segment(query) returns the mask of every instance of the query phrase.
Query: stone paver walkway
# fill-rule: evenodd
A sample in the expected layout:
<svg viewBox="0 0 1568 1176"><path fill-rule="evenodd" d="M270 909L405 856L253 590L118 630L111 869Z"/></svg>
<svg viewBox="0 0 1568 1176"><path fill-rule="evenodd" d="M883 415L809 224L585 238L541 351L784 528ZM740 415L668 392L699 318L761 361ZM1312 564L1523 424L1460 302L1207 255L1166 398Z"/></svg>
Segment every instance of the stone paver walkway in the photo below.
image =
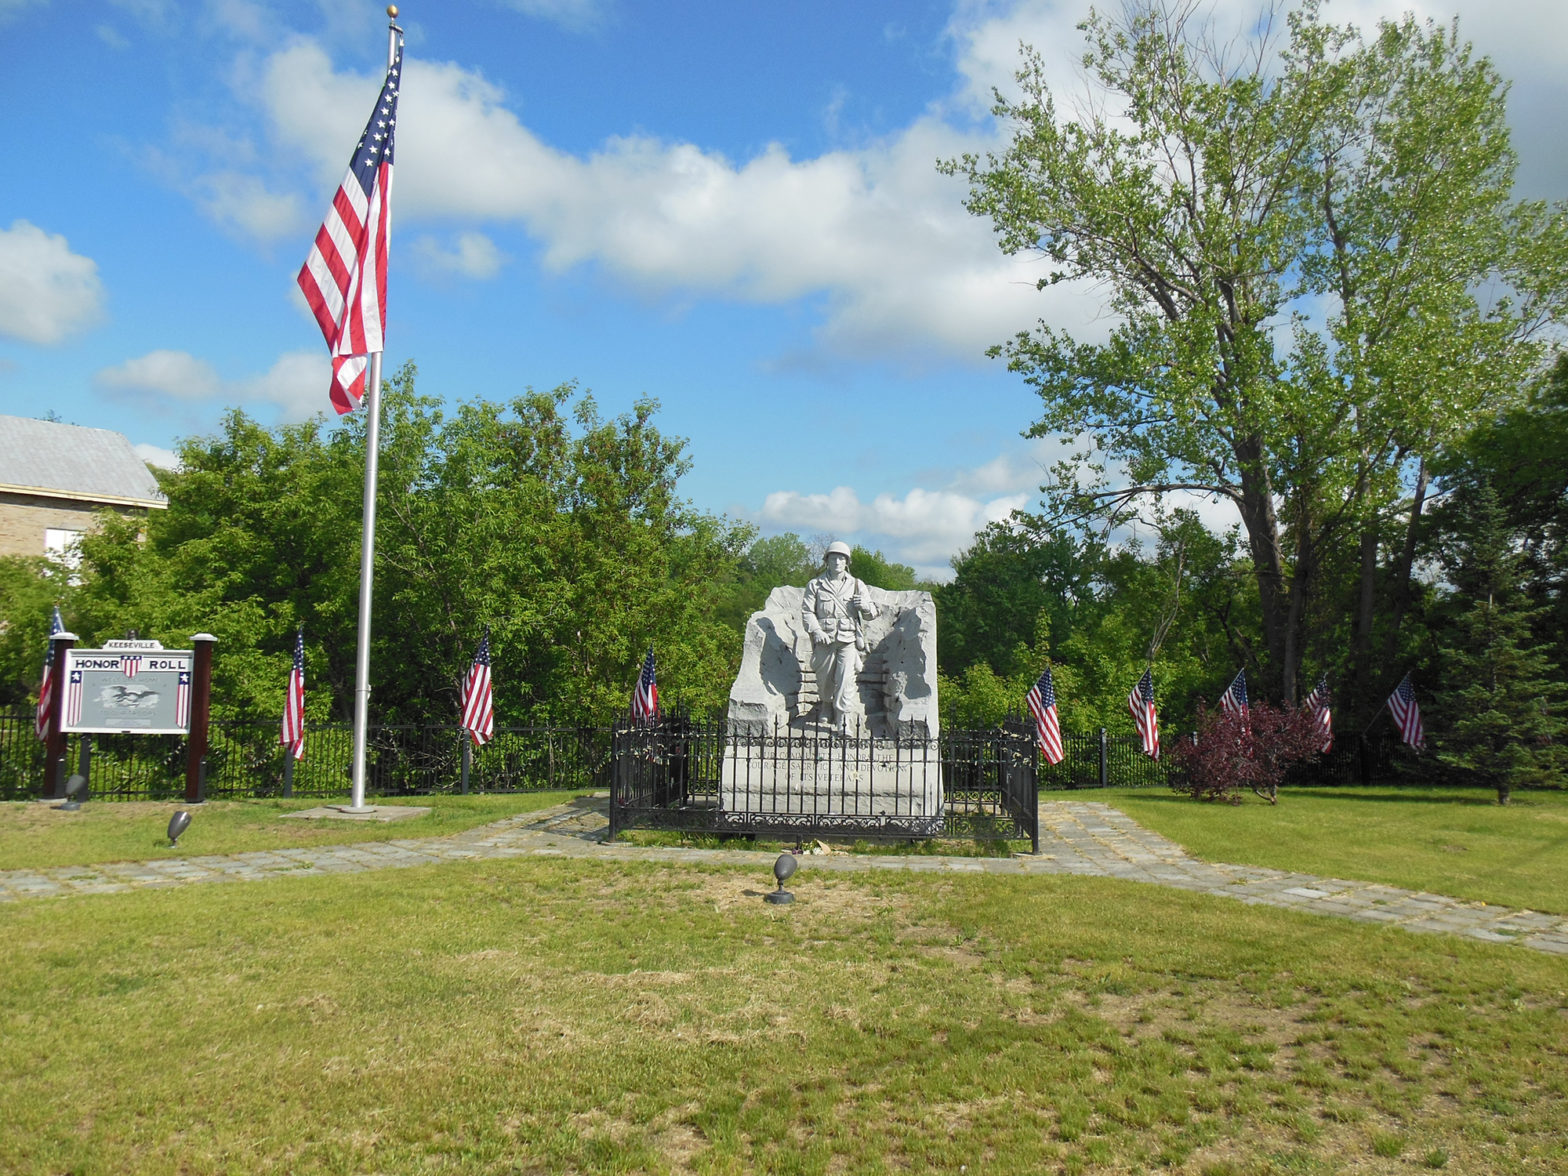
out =
<svg viewBox="0 0 1568 1176"><path fill-rule="evenodd" d="M1423 932L1445 932L1490 942L1511 944L1568 956L1568 918L1374 884L1262 868L1200 861L1110 806L1099 802L1055 800L1040 804L1040 853L995 859L834 853L801 857L801 871L895 870L995 874L1069 874L1114 877L1234 898L1247 903L1291 908ZM774 852L633 846L602 842L608 825L604 798L584 798L541 812L524 814L451 836L76 867L0 871L0 902L220 882L360 872L461 860L541 856L738 865L758 868L770 876Z"/></svg>

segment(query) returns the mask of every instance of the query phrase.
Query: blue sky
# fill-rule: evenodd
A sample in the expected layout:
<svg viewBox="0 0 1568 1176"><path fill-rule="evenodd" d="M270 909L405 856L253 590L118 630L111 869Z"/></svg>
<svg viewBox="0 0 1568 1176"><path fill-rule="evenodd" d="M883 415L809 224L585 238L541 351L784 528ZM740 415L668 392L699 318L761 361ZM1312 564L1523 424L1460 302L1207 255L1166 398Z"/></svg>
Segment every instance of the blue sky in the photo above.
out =
<svg viewBox="0 0 1568 1176"><path fill-rule="evenodd" d="M987 225L963 212L961 183L936 174L937 158L1000 145L986 110L991 86L1008 84L1021 39L1043 50L1070 92L1085 3L1052 0L777 4L640 3L633 0L413 0L399 16L407 35L394 196L387 363L418 362L421 391L455 401L577 381L611 414L648 395L661 401L660 427L689 440L694 468L682 488L700 506L777 531L855 539L937 576L984 522L1035 501L1049 447L1019 437L1037 412L1030 390L983 351L1039 318L1089 334L1106 329L1093 290L1034 291L1035 263L1000 255ZM292 281L378 90L385 61L385 8L356 0L0 0L0 113L6 157L0 172L0 410L121 430L155 460L185 435L209 433L232 404L270 425L327 410L327 351ZM1568 160L1557 129L1568 95L1568 7L1555 0L1463 0L1461 30L1509 76L1522 195L1568 196ZM1457 6L1329 0L1330 17L1364 23L1408 8L1446 21ZM1252 0L1216 0L1220 17L1241 19Z"/></svg>

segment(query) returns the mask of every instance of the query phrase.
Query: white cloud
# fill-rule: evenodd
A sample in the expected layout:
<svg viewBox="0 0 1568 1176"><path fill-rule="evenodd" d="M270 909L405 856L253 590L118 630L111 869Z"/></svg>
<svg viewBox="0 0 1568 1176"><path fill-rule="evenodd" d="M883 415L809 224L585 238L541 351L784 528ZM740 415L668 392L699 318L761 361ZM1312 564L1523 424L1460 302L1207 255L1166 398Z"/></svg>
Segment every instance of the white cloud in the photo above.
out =
<svg viewBox="0 0 1568 1176"><path fill-rule="evenodd" d="M998 253L989 226L962 209L963 184L936 173L935 160L977 147L976 141L929 116L877 146L796 160L777 143L738 163L695 145L641 136L613 137L585 158L551 148L518 121L497 85L455 64L407 60L405 84L421 98L399 111L398 216L520 222L541 241L547 269L597 266L646 296L695 293L766 304L825 294L828 317L820 338L843 353L940 353L978 361L988 345L1032 324L1041 313L1090 331L1099 303L1087 290L1036 293L1037 266ZM343 143L353 141L375 92L376 79L335 74L321 47L300 41L269 58L259 85L277 137L315 163L324 191L341 176Z"/></svg>
<svg viewBox="0 0 1568 1176"><path fill-rule="evenodd" d="M205 401L215 399L221 391L222 383L215 369L208 363L182 351L160 349L96 373L95 381L100 387L117 392L133 394L154 400Z"/></svg>
<svg viewBox="0 0 1568 1176"><path fill-rule="evenodd" d="M46 232L25 220L17 219L8 230L0 230L0 334L31 343L52 344L96 322L101 314L104 291L94 260L71 252L65 236Z"/></svg>
<svg viewBox="0 0 1568 1176"><path fill-rule="evenodd" d="M529 16L550 22L570 31L578 32L589 31L600 26L606 18L608 5L604 0L504 0L509 6Z"/></svg>
<svg viewBox="0 0 1568 1176"><path fill-rule="evenodd" d="M292 236L303 236L308 223L300 198L294 193L273 193L257 176L231 171L223 171L199 177L194 183L193 188L198 206L219 226L265 242Z"/></svg>
<svg viewBox="0 0 1568 1176"><path fill-rule="evenodd" d="M257 405L274 405L284 421L302 420L327 409L330 362L324 351L294 352L282 354L266 373L237 380L223 380L211 364L183 351L161 349L97 372L94 383L110 392L134 397L154 407L167 407L166 402L235 404L253 413Z"/></svg>
<svg viewBox="0 0 1568 1176"><path fill-rule="evenodd" d="M134 453L146 463L161 469L176 471L180 469L180 460L177 454L166 448L145 443L138 443L133 446Z"/></svg>
<svg viewBox="0 0 1568 1176"><path fill-rule="evenodd" d="M30 7L38 7L48 0L0 0L0 25L4 25Z"/></svg>
<svg viewBox="0 0 1568 1176"><path fill-rule="evenodd" d="M458 233L449 249L432 237L424 236L415 239L410 248L416 263L429 273L453 275L478 280L488 280L497 276L506 259L490 238L482 233L469 231Z"/></svg>
<svg viewBox="0 0 1568 1176"><path fill-rule="evenodd" d="M229 386L229 397L243 407L260 403L276 404L284 421L303 420L326 410L329 405L328 391L331 377L331 363L324 348L284 353L265 374L236 382Z"/></svg>
<svg viewBox="0 0 1568 1176"><path fill-rule="evenodd" d="M398 213L403 223L422 218L521 224L542 245L542 263L553 271L593 267L645 297L702 296L772 304L811 298L823 309L817 341L838 353L922 362L932 355L978 362L986 347L1044 320L1086 339L1103 338L1110 326L1101 291L1087 285L1034 288L1045 267L1034 258L1002 256L988 223L963 209L964 183L935 172L936 159L1001 148L1003 131L988 118L992 87L1011 88L1021 41L1040 49L1064 114L1096 99L1082 68L1084 2L959 0L946 30L958 76L951 92L901 131L861 148L796 159L777 142L737 161L697 144L638 134L612 136L586 155L562 151L545 142L520 120L505 90L478 72L454 63L410 58L404 63L406 88L420 97L401 109L398 130ZM341 175L345 145L355 141L381 78L336 72L320 43L300 38L262 61L254 85L285 156L313 160L324 198ZM1568 56L1568 7L1541 0L1517 0L1501 22L1478 20L1462 30L1549 82ZM1221 44L1256 20L1257 0L1216 0L1206 7ZM1327 16L1369 28L1379 16L1399 16L1411 0L1343 0ZM439 249L425 256L434 269L469 274L484 256ZM602 13L599 7L539 1L544 15ZM1417 12L1447 19L1434 0L1417 0ZM1538 29L1563 30L1562 38L1531 36Z"/></svg>
<svg viewBox="0 0 1568 1176"><path fill-rule="evenodd" d="M945 579L951 575L950 558L972 541L976 533L991 522L1003 520L1030 502L1032 495L1021 493L981 498L948 490L911 489L900 498L884 493L865 503L851 488L840 486L826 494L777 491L766 496L759 518L769 529L826 533L882 552L896 561L911 564L924 578Z"/></svg>

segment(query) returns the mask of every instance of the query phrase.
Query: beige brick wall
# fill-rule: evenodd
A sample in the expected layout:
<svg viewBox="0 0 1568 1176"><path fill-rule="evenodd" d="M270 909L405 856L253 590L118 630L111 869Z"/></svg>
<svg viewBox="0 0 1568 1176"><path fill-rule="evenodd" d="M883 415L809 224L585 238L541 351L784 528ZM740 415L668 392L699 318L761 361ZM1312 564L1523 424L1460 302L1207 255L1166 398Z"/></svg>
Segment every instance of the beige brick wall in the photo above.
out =
<svg viewBox="0 0 1568 1176"><path fill-rule="evenodd" d="M0 493L0 555L42 556L45 552L45 530L54 528L84 532L92 528L95 505L47 497L10 493ZM141 515L143 511L128 507L123 513Z"/></svg>

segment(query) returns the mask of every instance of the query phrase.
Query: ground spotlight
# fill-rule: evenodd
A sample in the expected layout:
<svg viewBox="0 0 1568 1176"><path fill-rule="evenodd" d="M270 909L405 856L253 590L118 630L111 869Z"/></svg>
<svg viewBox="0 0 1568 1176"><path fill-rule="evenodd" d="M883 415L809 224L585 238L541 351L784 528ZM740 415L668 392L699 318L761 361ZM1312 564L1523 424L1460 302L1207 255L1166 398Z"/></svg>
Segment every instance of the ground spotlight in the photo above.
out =
<svg viewBox="0 0 1568 1176"><path fill-rule="evenodd" d="M790 903L794 901L794 895L784 889L784 882L794 874L798 867L797 859L788 852L783 852L774 863L773 872L778 884L777 889L764 895L764 900L769 903L778 904Z"/></svg>
<svg viewBox="0 0 1568 1176"><path fill-rule="evenodd" d="M167 831L171 847L176 847L178 837L186 831L191 821L191 814L185 810L179 810L174 813L170 820Z"/></svg>
<svg viewBox="0 0 1568 1176"><path fill-rule="evenodd" d="M73 774L66 783L65 788L66 802L53 807L62 810L73 811L81 809L82 799L86 793L88 781L86 776L79 774Z"/></svg>

